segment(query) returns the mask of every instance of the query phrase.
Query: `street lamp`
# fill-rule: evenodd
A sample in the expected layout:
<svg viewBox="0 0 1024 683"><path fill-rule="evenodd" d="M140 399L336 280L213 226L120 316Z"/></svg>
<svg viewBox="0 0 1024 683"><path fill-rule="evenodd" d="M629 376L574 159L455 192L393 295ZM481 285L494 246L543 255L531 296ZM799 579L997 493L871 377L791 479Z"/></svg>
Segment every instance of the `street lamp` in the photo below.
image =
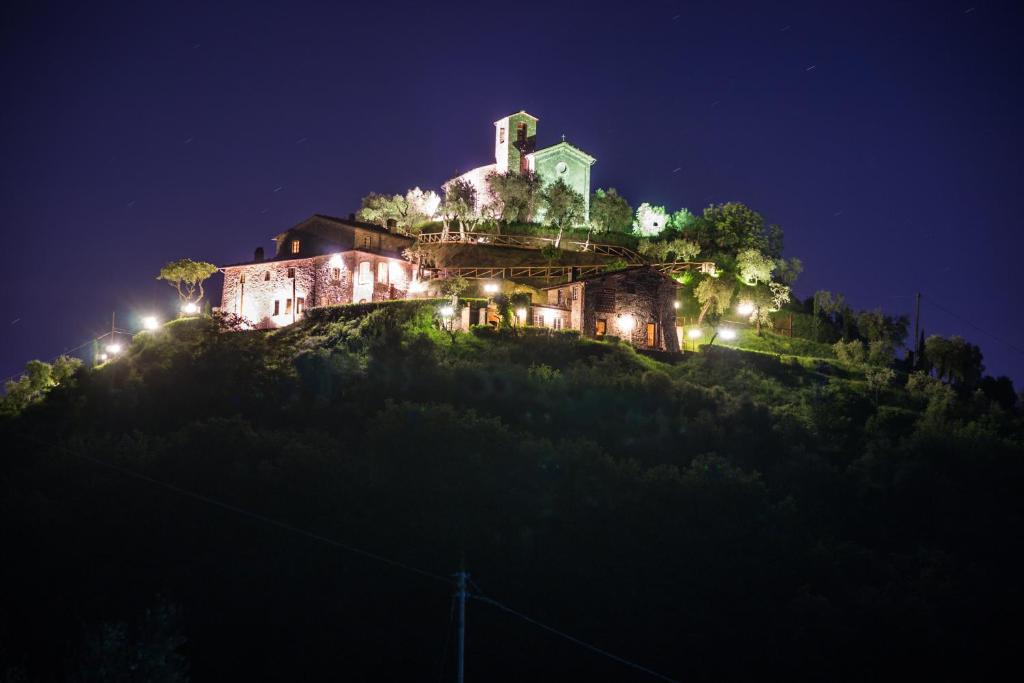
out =
<svg viewBox="0 0 1024 683"><path fill-rule="evenodd" d="M747 316L751 315L754 311L755 307L753 303L749 301L741 301L737 307L737 311L740 315Z"/></svg>
<svg viewBox="0 0 1024 683"><path fill-rule="evenodd" d="M111 355L115 355L121 352L122 348L120 344L116 343L111 343L106 346L106 352Z"/></svg>
<svg viewBox="0 0 1024 683"><path fill-rule="evenodd" d="M731 328L719 328L718 333L722 340L731 341L736 339L737 334L735 330Z"/></svg>
<svg viewBox="0 0 1024 683"><path fill-rule="evenodd" d="M182 306L181 310L184 314L189 315L194 315L198 313L199 309L198 305L193 302L188 302Z"/></svg>
<svg viewBox="0 0 1024 683"><path fill-rule="evenodd" d="M144 329L152 331L158 329L160 324L158 319L154 316L147 316L142 319Z"/></svg>
<svg viewBox="0 0 1024 683"><path fill-rule="evenodd" d="M483 290L486 294L491 295L497 294L500 290L500 284L492 282L488 282L483 285Z"/></svg>
<svg viewBox="0 0 1024 683"><path fill-rule="evenodd" d="M699 339L703 336L703 332L700 328L694 327L689 330L687 334L690 339L693 340Z"/></svg>

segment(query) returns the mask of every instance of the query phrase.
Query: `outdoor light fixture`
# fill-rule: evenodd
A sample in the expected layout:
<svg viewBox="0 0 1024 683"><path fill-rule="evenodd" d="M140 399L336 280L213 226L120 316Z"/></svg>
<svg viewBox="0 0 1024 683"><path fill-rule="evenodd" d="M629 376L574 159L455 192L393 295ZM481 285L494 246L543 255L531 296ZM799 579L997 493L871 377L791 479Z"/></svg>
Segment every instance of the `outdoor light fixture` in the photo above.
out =
<svg viewBox="0 0 1024 683"><path fill-rule="evenodd" d="M680 308L680 304L679 301L674 301L673 304L674 309L678 309Z"/></svg>
<svg viewBox="0 0 1024 683"><path fill-rule="evenodd" d="M500 290L500 285L497 283L489 282L484 284L483 291L488 294L497 294Z"/></svg>
<svg viewBox="0 0 1024 683"><path fill-rule="evenodd" d="M699 328L691 328L687 334L690 339L697 339L703 337L703 331Z"/></svg>
<svg viewBox="0 0 1024 683"><path fill-rule="evenodd" d="M188 302L182 306L181 310L184 314L189 315L195 315L199 309L197 304L193 302Z"/></svg>
<svg viewBox="0 0 1024 683"><path fill-rule="evenodd" d="M747 301L741 301L737 307L737 311L740 315L747 316L751 315L754 311L754 303Z"/></svg>
<svg viewBox="0 0 1024 683"><path fill-rule="evenodd" d="M735 330L731 328L720 328L718 332L719 336L724 340L730 341L735 339L737 335Z"/></svg>
<svg viewBox="0 0 1024 683"><path fill-rule="evenodd" d="M147 316L142 319L144 329L149 330L155 330L159 328L159 323L158 319L154 316Z"/></svg>
<svg viewBox="0 0 1024 683"><path fill-rule="evenodd" d="M527 314L527 308L517 308L516 311L516 315L521 321L526 319Z"/></svg>
<svg viewBox="0 0 1024 683"><path fill-rule="evenodd" d="M447 305L440 308L439 312L441 316L446 318L454 316L454 309L452 305Z"/></svg>
<svg viewBox="0 0 1024 683"><path fill-rule="evenodd" d="M627 334L631 333L635 326L635 320L633 316L629 314L625 314L620 316L617 321L618 328L623 332Z"/></svg>
<svg viewBox="0 0 1024 683"><path fill-rule="evenodd" d="M104 353L100 353L98 357L101 362L106 362L108 359L108 354Z"/></svg>
<svg viewBox="0 0 1024 683"><path fill-rule="evenodd" d="M121 344L113 343L106 346L106 350L108 354L113 355L120 353L122 349Z"/></svg>

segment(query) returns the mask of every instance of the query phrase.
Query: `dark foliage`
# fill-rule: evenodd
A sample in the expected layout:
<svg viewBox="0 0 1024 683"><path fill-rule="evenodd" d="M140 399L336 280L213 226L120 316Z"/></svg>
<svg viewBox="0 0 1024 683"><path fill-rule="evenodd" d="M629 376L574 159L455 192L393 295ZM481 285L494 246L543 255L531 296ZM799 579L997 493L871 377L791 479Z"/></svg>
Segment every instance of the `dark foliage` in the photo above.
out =
<svg viewBox="0 0 1024 683"><path fill-rule="evenodd" d="M859 380L832 363L808 368L795 361L719 348L659 362L620 344L589 341L568 333L482 328L454 337L437 330L429 303L317 309L300 325L277 331L222 333L210 320L185 320L138 339L122 358L62 385L0 426L0 534L4 541L1 671L23 672L32 680L98 680L111 662L144 662L146 679L265 680L399 680L451 678L451 649L442 661L452 588L183 495L185 489L448 577L463 560L484 592L548 623L682 680L977 678L1013 660L1022 605L1021 553L1024 450L1012 387L996 379L965 395L921 374L908 386L870 397ZM650 680L480 603L470 603L467 667L477 681ZM172 485L176 491L99 466L90 457Z"/></svg>

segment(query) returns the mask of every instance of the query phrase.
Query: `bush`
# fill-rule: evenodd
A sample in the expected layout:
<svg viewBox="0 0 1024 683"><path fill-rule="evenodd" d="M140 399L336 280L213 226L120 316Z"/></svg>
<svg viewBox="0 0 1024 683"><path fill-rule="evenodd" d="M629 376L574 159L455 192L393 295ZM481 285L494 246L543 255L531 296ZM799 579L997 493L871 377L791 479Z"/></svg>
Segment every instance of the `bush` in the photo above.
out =
<svg viewBox="0 0 1024 683"><path fill-rule="evenodd" d="M864 363L866 358L864 344L858 340L852 340L847 342L841 341L836 342L833 346L836 356L841 362L858 365Z"/></svg>

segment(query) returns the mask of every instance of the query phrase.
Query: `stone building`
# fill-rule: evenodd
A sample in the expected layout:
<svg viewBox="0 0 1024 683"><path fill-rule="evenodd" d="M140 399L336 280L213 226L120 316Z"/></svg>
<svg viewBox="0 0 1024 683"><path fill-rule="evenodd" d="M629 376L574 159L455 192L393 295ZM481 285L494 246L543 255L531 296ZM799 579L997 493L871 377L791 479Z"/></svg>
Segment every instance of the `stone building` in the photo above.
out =
<svg viewBox="0 0 1024 683"><path fill-rule="evenodd" d="M413 240L376 225L317 214L275 237L276 248L273 258L263 259L263 249L258 247L253 261L224 267L224 284L220 309L226 313L237 314L257 327L279 327L299 320L307 307L406 298L413 280L413 265L400 256Z"/></svg>
<svg viewBox="0 0 1024 683"><path fill-rule="evenodd" d="M650 266L636 266L617 271L599 274L544 288L548 303L531 305L531 324L558 329L576 329L586 336L599 339L615 335L639 347L679 352L680 347L677 334L675 304L678 285L674 280Z"/></svg>
<svg viewBox="0 0 1024 683"><path fill-rule="evenodd" d="M578 147L566 142L564 135L561 142L540 149L536 148L537 125L538 119L524 110L495 121L495 163L473 169L449 181L460 179L470 182L477 190L477 211L492 200L486 182L487 175L492 172L503 174L510 170L520 173L535 172L545 186L560 179L585 198L585 219L589 221L591 167L597 160Z"/></svg>

